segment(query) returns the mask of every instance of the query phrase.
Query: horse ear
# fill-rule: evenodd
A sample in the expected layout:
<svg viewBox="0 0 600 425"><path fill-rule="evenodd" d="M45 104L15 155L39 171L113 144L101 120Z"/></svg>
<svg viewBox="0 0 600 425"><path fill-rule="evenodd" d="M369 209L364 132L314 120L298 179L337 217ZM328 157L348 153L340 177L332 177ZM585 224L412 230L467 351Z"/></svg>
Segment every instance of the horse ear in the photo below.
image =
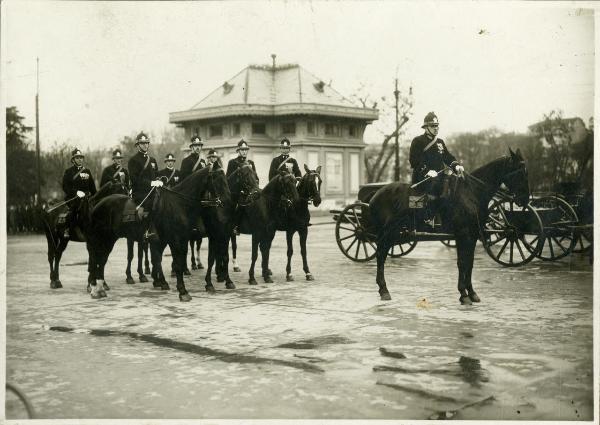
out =
<svg viewBox="0 0 600 425"><path fill-rule="evenodd" d="M305 164L304 163L304 168L306 173L309 173L310 171L307 165Z"/></svg>
<svg viewBox="0 0 600 425"><path fill-rule="evenodd" d="M321 165L319 165L316 169L316 171L315 169L316 173L320 175L321 167Z"/></svg>
<svg viewBox="0 0 600 425"><path fill-rule="evenodd" d="M512 159L515 155L511 148L509 146L509 152Z"/></svg>

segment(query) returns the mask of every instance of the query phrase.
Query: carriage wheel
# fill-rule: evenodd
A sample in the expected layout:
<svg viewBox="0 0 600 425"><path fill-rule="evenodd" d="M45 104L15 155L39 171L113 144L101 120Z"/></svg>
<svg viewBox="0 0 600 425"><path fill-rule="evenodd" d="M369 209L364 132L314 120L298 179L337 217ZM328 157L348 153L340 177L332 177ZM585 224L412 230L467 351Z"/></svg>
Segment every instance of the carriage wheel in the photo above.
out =
<svg viewBox="0 0 600 425"><path fill-rule="evenodd" d="M563 258L571 253L577 241L576 236L575 227L579 221L577 215L572 207L564 200L554 196L547 196L541 198L532 200L530 204L536 211L542 220L544 233L541 250L537 253L537 257L545 261L553 261Z"/></svg>
<svg viewBox="0 0 600 425"><path fill-rule="evenodd" d="M376 236L368 230L366 225L368 221L368 204L357 202L346 207L339 215L336 225L335 231L337 244L344 255L350 259L357 262L365 262L374 258L376 254Z"/></svg>
<svg viewBox="0 0 600 425"><path fill-rule="evenodd" d="M483 230L483 242L485 250L493 260L505 266L512 267L523 265L531 261L541 249L543 241L543 224L535 209L530 206L520 207L510 200L493 200Z"/></svg>
<svg viewBox="0 0 600 425"><path fill-rule="evenodd" d="M442 240L441 243L446 246L452 248L456 248L456 241L454 240Z"/></svg>
<svg viewBox="0 0 600 425"><path fill-rule="evenodd" d="M388 255L393 258L398 258L408 254L416 247L417 241L414 240L406 242L397 244L391 247L389 251L388 250Z"/></svg>
<svg viewBox="0 0 600 425"><path fill-rule="evenodd" d="M575 240L574 245L572 251L574 253L584 253L588 252L591 248L593 242L592 241L593 231L589 230L582 230L576 229L575 236Z"/></svg>

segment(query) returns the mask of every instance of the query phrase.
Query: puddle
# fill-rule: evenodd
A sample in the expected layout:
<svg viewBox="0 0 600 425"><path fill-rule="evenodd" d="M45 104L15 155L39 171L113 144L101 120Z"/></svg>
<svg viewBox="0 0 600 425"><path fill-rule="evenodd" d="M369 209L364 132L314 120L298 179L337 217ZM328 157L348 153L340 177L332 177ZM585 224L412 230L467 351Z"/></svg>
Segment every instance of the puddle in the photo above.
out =
<svg viewBox="0 0 600 425"><path fill-rule="evenodd" d="M315 349L325 345L348 344L352 344L355 342L343 336L335 335L328 335L319 337L282 344L276 347L277 348L302 349Z"/></svg>

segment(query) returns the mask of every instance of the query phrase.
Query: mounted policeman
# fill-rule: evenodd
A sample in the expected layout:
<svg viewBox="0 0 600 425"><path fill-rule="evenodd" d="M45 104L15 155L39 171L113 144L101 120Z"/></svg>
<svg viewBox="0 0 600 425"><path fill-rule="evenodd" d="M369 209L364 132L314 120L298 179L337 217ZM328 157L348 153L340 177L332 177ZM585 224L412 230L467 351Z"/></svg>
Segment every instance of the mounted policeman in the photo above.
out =
<svg viewBox="0 0 600 425"><path fill-rule="evenodd" d="M69 210L65 219L67 226L64 234L65 238L71 238L71 231L74 231L75 239L83 242L85 239L78 225L78 221L77 212L83 198L87 196L93 196L96 192L96 186L91 171L87 168L83 166L84 156L79 148L75 148L72 152L71 161L73 165L65 170L62 182L62 187L67 201L67 205Z"/></svg>
<svg viewBox="0 0 600 425"><path fill-rule="evenodd" d="M171 187L176 185L182 180L180 175L180 171L174 168L174 166L176 159L172 153L168 153L165 157L164 161L166 167L158 172L158 176L162 179L164 183L167 187Z"/></svg>
<svg viewBox="0 0 600 425"><path fill-rule="evenodd" d="M193 135L191 139L190 147L192 151L189 156L183 159L180 170L180 180L183 180L194 172L206 166L205 160L201 157L201 153L203 144L201 139L199 135Z"/></svg>
<svg viewBox="0 0 600 425"><path fill-rule="evenodd" d="M112 181L113 182L122 185L124 194L129 194L131 188L131 184L128 170L122 165L123 159L122 153L120 149L115 149L112 154L113 164L108 166L103 170L101 178L100 187Z"/></svg>
<svg viewBox="0 0 600 425"><path fill-rule="evenodd" d="M163 186L163 182L157 177L158 168L157 161L148 154L150 139L145 133L141 132L136 138L135 146L139 151L131 157L128 163L128 167L130 174L132 190L132 198L138 207L138 215L144 218L144 211L148 211L148 217L145 219L146 225L150 225L150 229L146 231L145 237L148 239L156 235L151 226L152 221L150 216L154 198L154 188Z"/></svg>
<svg viewBox="0 0 600 425"><path fill-rule="evenodd" d="M427 194L429 199L429 218L433 218L438 209L447 207L447 200L451 194L451 177L452 171L461 177L465 169L448 150L443 140L438 138L439 126L438 118L434 112L429 112L425 117L422 127L426 132L412 140L409 156L410 165L413 169L412 178L413 187L417 192Z"/></svg>
<svg viewBox="0 0 600 425"><path fill-rule="evenodd" d="M238 152L238 156L230 160L229 160L226 172L226 177L229 178L233 174L241 167L248 164L252 169L256 178L257 183L258 181L258 177L255 165L253 161L248 159L247 156L250 148L247 142L242 138L237 145L236 151ZM239 225L242 219L243 211L238 205L241 194L232 192L232 200L235 206L234 220L235 224L234 229L234 234L239 234Z"/></svg>
<svg viewBox="0 0 600 425"><path fill-rule="evenodd" d="M298 179L301 177L301 172L298 165L296 160L290 156L291 142L287 138L283 138L280 143L280 155L277 156L272 160L269 172L269 181L281 170L286 170L292 174Z"/></svg>

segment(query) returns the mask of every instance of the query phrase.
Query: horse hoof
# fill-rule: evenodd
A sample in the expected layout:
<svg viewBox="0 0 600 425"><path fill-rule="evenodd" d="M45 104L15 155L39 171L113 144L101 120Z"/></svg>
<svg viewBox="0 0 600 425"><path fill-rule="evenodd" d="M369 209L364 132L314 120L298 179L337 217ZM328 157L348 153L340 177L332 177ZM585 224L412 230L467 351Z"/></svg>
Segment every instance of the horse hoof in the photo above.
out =
<svg viewBox="0 0 600 425"><path fill-rule="evenodd" d="M187 302L191 301L192 297L187 293L183 294L179 294L179 298L181 302Z"/></svg>
<svg viewBox="0 0 600 425"><path fill-rule="evenodd" d="M462 305L472 305L472 303L471 299L467 296L461 296L459 299Z"/></svg>
<svg viewBox="0 0 600 425"><path fill-rule="evenodd" d="M251 280L250 278L248 282L249 284L250 285L256 285L258 284L256 280L253 277Z"/></svg>
<svg viewBox="0 0 600 425"><path fill-rule="evenodd" d="M312 274L308 273L307 275L306 273L306 280L309 281L313 281L315 280Z"/></svg>
<svg viewBox="0 0 600 425"><path fill-rule="evenodd" d="M225 280L225 278L223 277L217 277L217 282L220 283L224 282Z"/></svg>
<svg viewBox="0 0 600 425"><path fill-rule="evenodd" d="M195 264L193 264L191 265L192 269L193 270L197 270L197 268Z"/></svg>
<svg viewBox="0 0 600 425"><path fill-rule="evenodd" d="M241 271L240 267L236 266L233 268L234 273L235 272L241 272Z"/></svg>
<svg viewBox="0 0 600 425"><path fill-rule="evenodd" d="M205 285L205 288L206 292L213 294L216 293L215 289L213 285Z"/></svg>
<svg viewBox="0 0 600 425"><path fill-rule="evenodd" d="M473 302L477 303L481 302L481 301L478 295L474 292L473 292L469 294L469 299Z"/></svg>
<svg viewBox="0 0 600 425"><path fill-rule="evenodd" d="M104 289L100 289L98 292L101 298L107 297L107 295Z"/></svg>
<svg viewBox="0 0 600 425"><path fill-rule="evenodd" d="M225 286L227 290L228 289L236 289L236 287L234 283L232 282L226 282Z"/></svg>
<svg viewBox="0 0 600 425"><path fill-rule="evenodd" d="M185 269L183 273L186 276L191 276L191 273L189 269Z"/></svg>
<svg viewBox="0 0 600 425"><path fill-rule="evenodd" d="M56 280L55 282L57 289L59 289L63 287L63 286L60 280Z"/></svg>
<svg viewBox="0 0 600 425"><path fill-rule="evenodd" d="M204 269L204 267L201 263L199 266L198 264L198 270L200 270Z"/></svg>
<svg viewBox="0 0 600 425"><path fill-rule="evenodd" d="M53 289L57 289L62 288L62 286L59 281L51 281L50 284L50 288Z"/></svg>
<svg viewBox="0 0 600 425"><path fill-rule="evenodd" d="M294 279L293 275L287 275L286 277L286 281L289 282L295 281L294 280Z"/></svg>
<svg viewBox="0 0 600 425"><path fill-rule="evenodd" d="M270 275L268 275L263 277L265 283L271 283L275 282L271 279Z"/></svg>
<svg viewBox="0 0 600 425"><path fill-rule="evenodd" d="M390 292L387 292L382 294L381 293L380 297L382 301L388 301L392 299L390 294L388 293Z"/></svg>
<svg viewBox="0 0 600 425"><path fill-rule="evenodd" d="M144 275L140 275L139 277L139 281L142 283L147 283L148 281L147 277Z"/></svg>
<svg viewBox="0 0 600 425"><path fill-rule="evenodd" d="M162 288L162 282L158 280L155 280L151 283L153 283L153 287L154 289L158 289Z"/></svg>
<svg viewBox="0 0 600 425"><path fill-rule="evenodd" d="M274 275L272 274L274 273L270 270L272 269L267 269L267 274L270 276Z"/></svg>
<svg viewBox="0 0 600 425"><path fill-rule="evenodd" d="M88 293L91 293L91 287L90 283L88 283L86 289Z"/></svg>
<svg viewBox="0 0 600 425"><path fill-rule="evenodd" d="M161 290L170 290L170 287L168 283L164 282L163 281L160 287Z"/></svg>
<svg viewBox="0 0 600 425"><path fill-rule="evenodd" d="M126 280L126 284L131 284L129 285L135 284L135 282L133 278L132 277L128 277Z"/></svg>
<svg viewBox="0 0 600 425"><path fill-rule="evenodd" d="M109 291L110 289L110 287L105 283L107 282L103 282L103 288L105 291Z"/></svg>
<svg viewBox="0 0 600 425"><path fill-rule="evenodd" d="M99 292L95 292L97 293L90 293L91 298L94 299L98 299L102 298L102 297Z"/></svg>

